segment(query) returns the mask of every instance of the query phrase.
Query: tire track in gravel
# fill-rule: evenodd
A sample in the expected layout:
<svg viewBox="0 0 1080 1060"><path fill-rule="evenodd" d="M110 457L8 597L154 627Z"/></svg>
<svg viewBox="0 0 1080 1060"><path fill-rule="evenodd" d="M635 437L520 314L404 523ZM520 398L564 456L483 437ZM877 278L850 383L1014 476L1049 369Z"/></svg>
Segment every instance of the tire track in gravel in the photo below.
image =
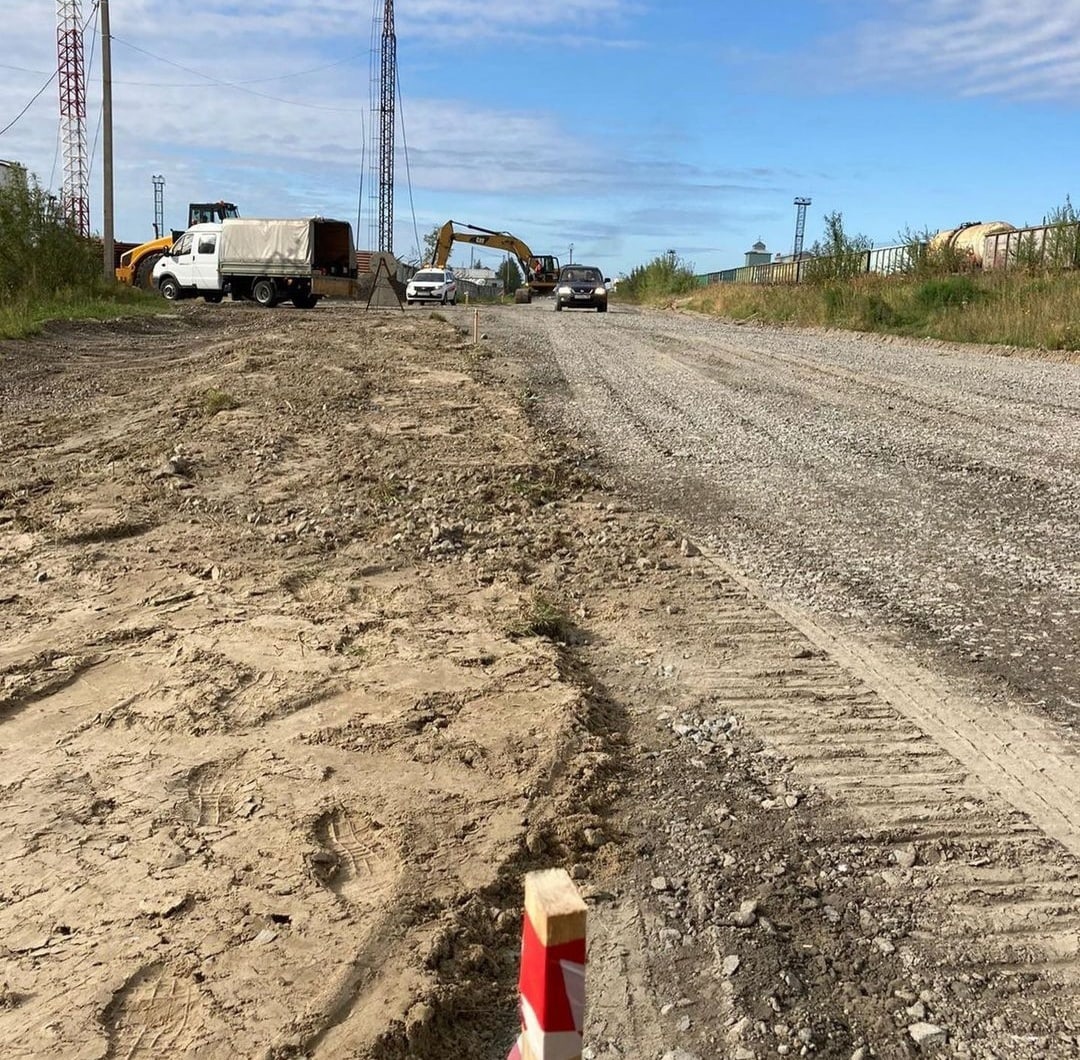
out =
<svg viewBox="0 0 1080 1060"><path fill-rule="evenodd" d="M1064 404L1021 399L1011 395L971 412L952 408L933 387L913 388L909 380L887 374L876 375L835 365L825 364L791 354L779 355L761 347L748 347L743 350L723 342L712 346L700 342L676 353L676 358L697 370L714 368L717 355L726 359L731 366L754 369L764 360L786 371L797 369L809 382L821 378L846 384L855 384L886 402L891 399L898 399L938 416L954 417L964 423L977 423L993 432L1007 435L1019 433L1010 421L1017 413L1049 409L1080 425L1080 410ZM699 345L702 352L695 356L694 351Z"/></svg>
<svg viewBox="0 0 1080 1060"><path fill-rule="evenodd" d="M1047 984L1039 1000L1070 1012L1080 989L1080 761L1066 753L1043 721L1002 711L988 715L945 693L928 675L899 665L871 645L855 645L789 605L763 598L760 588L715 556L706 555L722 596L702 618L701 640L746 642L748 624L759 623L751 652L712 662L706 655L669 654L658 661L700 696L741 719L781 759L792 763L802 784L825 793L866 823L862 833L899 867L886 880L899 891L920 887L943 919L943 932L914 935L931 948L944 940L957 974L985 964L1004 974L1037 975Z"/></svg>

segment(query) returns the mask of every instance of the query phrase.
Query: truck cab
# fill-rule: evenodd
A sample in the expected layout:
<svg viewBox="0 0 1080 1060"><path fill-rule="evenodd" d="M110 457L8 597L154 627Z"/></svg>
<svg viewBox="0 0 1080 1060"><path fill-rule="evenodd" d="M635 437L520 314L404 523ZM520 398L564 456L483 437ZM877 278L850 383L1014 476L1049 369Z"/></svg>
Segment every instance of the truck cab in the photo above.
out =
<svg viewBox="0 0 1080 1060"><path fill-rule="evenodd" d="M182 235L183 231L175 229L169 234L157 232L157 239L130 247L121 254L115 275L118 282L148 290L154 287L154 268L159 260ZM187 228L200 223L219 223L225 220L239 218L239 212L236 204L223 201L215 202L189 203Z"/></svg>
<svg viewBox="0 0 1080 1060"><path fill-rule="evenodd" d="M219 223L229 218L236 218L240 216L236 204L221 201L214 203L189 203L188 227L204 223Z"/></svg>
<svg viewBox="0 0 1080 1060"><path fill-rule="evenodd" d="M170 301L192 295L202 295L207 302L220 302L224 293L222 279L218 266L218 244L221 232L221 223L197 223L179 236L154 267L154 281L163 296Z"/></svg>

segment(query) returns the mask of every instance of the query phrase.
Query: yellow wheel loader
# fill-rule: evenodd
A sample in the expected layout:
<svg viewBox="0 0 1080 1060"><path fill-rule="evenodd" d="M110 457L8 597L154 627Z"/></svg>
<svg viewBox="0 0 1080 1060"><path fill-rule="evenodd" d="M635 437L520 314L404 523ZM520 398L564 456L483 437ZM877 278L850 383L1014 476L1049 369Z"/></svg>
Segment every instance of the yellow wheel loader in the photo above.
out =
<svg viewBox="0 0 1080 1060"><path fill-rule="evenodd" d="M153 290L152 274L155 265L165 251L170 249L180 232L175 231L171 234L139 245L121 256L115 275L118 282L146 290ZM220 222L226 219L239 217L236 204L221 201L214 203L189 203L188 228L197 223Z"/></svg>

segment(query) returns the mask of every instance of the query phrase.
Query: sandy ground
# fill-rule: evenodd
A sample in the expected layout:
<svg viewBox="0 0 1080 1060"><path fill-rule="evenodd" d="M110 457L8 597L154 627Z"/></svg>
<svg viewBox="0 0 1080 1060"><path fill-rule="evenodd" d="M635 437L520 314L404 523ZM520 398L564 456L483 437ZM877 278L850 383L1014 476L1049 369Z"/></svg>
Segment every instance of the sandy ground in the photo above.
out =
<svg viewBox="0 0 1080 1060"><path fill-rule="evenodd" d="M186 306L161 321L57 327L38 340L0 345L0 622L0 1036L8 1057L500 1057L512 1042L521 878L530 867L566 865L591 905L588 1057L910 1056L1080 1056L1077 957L1080 938L1076 760L1055 729L1033 716L970 710L912 661L771 597L716 549L696 547L676 518L625 503L590 466L589 455L533 418L532 363L513 343L469 342L470 311L366 314L346 307L302 311ZM548 328L526 308L512 326Z"/></svg>

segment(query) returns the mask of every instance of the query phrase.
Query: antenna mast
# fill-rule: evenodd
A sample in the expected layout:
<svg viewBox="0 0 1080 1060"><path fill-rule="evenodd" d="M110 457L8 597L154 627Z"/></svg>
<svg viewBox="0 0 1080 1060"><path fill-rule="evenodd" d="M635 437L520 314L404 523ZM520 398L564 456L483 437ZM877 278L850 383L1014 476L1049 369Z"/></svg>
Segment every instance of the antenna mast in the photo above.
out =
<svg viewBox="0 0 1080 1060"><path fill-rule="evenodd" d="M393 252L393 222L395 99L397 72L396 37L394 22L393 0L385 0L381 45L380 90L379 119L380 123L378 251L389 253Z"/></svg>
<svg viewBox="0 0 1080 1060"><path fill-rule="evenodd" d="M57 0L57 41L59 101L62 145L64 160L64 175L61 196L61 208L64 215L79 234L88 238L90 229L86 135L86 95L83 38L80 0Z"/></svg>

